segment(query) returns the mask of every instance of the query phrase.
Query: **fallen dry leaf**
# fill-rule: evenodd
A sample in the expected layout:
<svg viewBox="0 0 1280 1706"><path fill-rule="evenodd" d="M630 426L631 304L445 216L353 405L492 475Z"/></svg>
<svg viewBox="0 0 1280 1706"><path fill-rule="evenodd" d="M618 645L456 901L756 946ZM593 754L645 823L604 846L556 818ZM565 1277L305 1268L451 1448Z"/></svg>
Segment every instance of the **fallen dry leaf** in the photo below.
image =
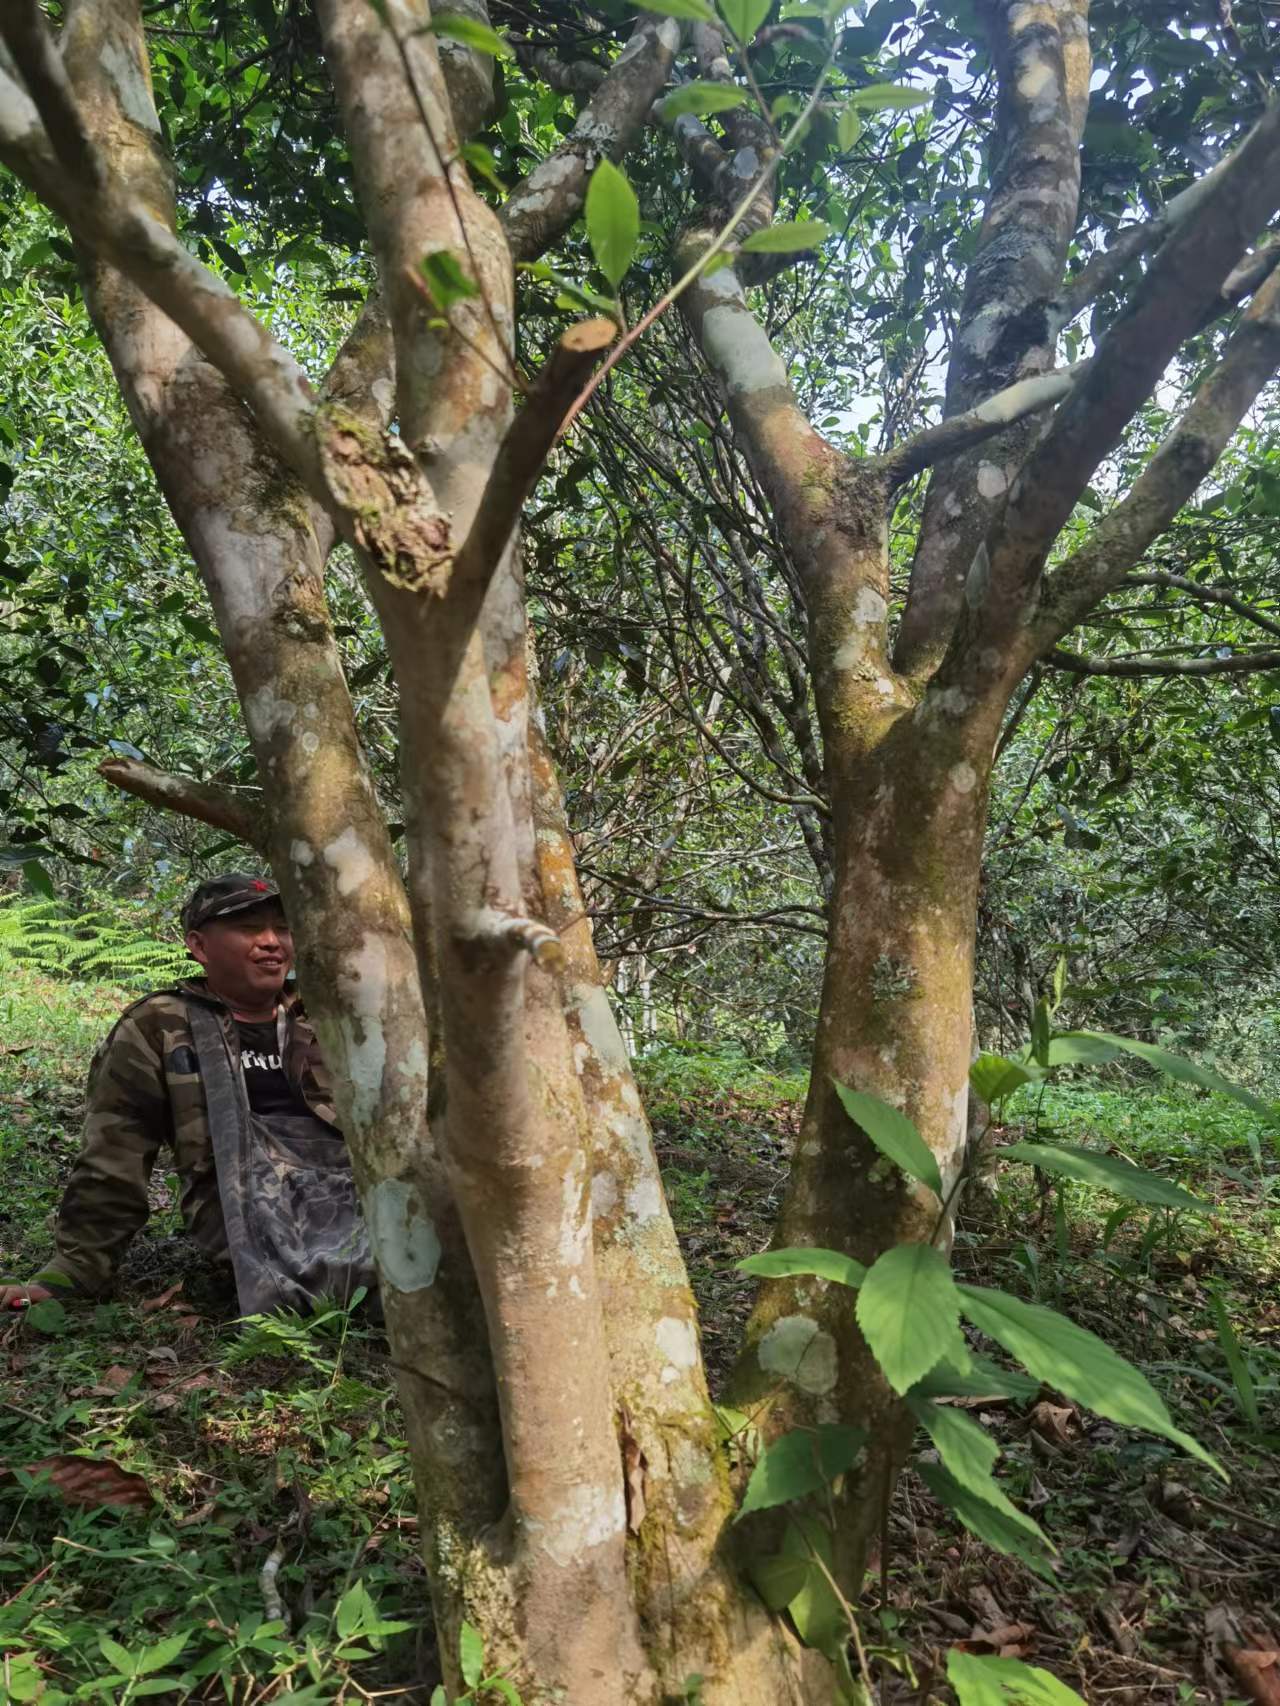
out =
<svg viewBox="0 0 1280 1706"><path fill-rule="evenodd" d="M1000 1657L1024 1658L1034 1644L1034 1638L1037 1632L1035 1626L1024 1622L1010 1622L988 1629L976 1625L964 1641L958 1643L964 1650L993 1654Z"/></svg>
<svg viewBox="0 0 1280 1706"><path fill-rule="evenodd" d="M1228 1666L1242 1692L1258 1706L1280 1706L1280 1650L1226 1646L1225 1653Z"/></svg>
<svg viewBox="0 0 1280 1706"><path fill-rule="evenodd" d="M183 1283L180 1279L156 1297L145 1301L141 1304L141 1308L144 1313L152 1313L168 1305L182 1290Z"/></svg>
<svg viewBox="0 0 1280 1706"><path fill-rule="evenodd" d="M101 1386L118 1392L124 1388L137 1371L120 1364L114 1364L102 1373L100 1382Z"/></svg>
<svg viewBox="0 0 1280 1706"><path fill-rule="evenodd" d="M56 1455L23 1466L26 1473L34 1475L47 1469L53 1484L69 1503L90 1506L136 1507L152 1505L153 1495L143 1476L126 1471L110 1459L95 1459L66 1455Z"/></svg>
<svg viewBox="0 0 1280 1706"><path fill-rule="evenodd" d="M1072 1406L1057 1406L1046 1400L1037 1403L1030 1413L1030 1426L1048 1442L1060 1445L1069 1445L1080 1437L1081 1430L1078 1412Z"/></svg>

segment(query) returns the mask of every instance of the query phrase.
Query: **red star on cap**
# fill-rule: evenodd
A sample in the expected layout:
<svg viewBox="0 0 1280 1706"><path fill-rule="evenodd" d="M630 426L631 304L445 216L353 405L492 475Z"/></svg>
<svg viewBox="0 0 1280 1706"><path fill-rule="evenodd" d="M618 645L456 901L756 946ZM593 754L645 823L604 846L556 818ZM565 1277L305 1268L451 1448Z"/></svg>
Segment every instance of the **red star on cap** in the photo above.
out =
<svg viewBox="0 0 1280 1706"><path fill-rule="evenodd" d="M250 886L256 891L265 892L270 889L270 884L261 880L254 880Z"/></svg>

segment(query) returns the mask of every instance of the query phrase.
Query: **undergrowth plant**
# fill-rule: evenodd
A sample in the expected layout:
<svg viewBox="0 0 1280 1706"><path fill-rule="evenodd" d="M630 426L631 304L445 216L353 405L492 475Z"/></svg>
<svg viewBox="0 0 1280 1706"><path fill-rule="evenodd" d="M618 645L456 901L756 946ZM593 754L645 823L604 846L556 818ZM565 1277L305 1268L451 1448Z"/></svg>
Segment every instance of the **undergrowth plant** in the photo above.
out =
<svg viewBox="0 0 1280 1706"><path fill-rule="evenodd" d="M0 972L18 963L51 977L103 981L127 989L149 989L193 974L192 962L181 942L164 940L137 929L107 911L98 910L72 915L58 901L0 898Z"/></svg>
<svg viewBox="0 0 1280 1706"><path fill-rule="evenodd" d="M878 1098L836 1083L843 1110L890 1162L933 1195L937 1216L930 1242L895 1244L868 1267L836 1250L784 1247L746 1258L737 1268L756 1277L808 1276L856 1292L855 1317L886 1381L905 1405L929 1444L914 1466L932 1494L984 1543L1049 1577L1054 1546L1035 1519L1013 1503L993 1476L999 1445L955 1400L978 1397L1030 1399L1044 1385L1111 1422L1161 1435L1225 1479L1220 1463L1173 1421L1163 1399L1137 1367L1060 1312L994 1288L958 1283L945 1256L955 1203L976 1161L974 1144L948 1187L936 1158L909 1117ZM855 1613L834 1578L834 1501L867 1444L863 1430L832 1422L789 1431L757 1450L737 1519L780 1507L787 1520L777 1549L753 1559L753 1581L770 1609L788 1616L800 1639L832 1660L849 1706L866 1706L873 1696ZM1038 1002L1031 1039L1016 1056L985 1054L973 1063L970 1084L983 1102L994 1106L1063 1065L1098 1063L1129 1051L1175 1079L1231 1095L1275 1126L1273 1108L1209 1070L1151 1045L1104 1033L1054 1030L1053 1019L1064 990L1060 966L1052 997ZM1204 1215L1210 1206L1160 1175L1108 1154L1067 1143L1016 1142L1001 1149L1000 1157L1109 1192L1124 1202ZM956 1652L951 1653L947 1673L961 1706L1085 1706L1078 1695L1047 1672L1017 1660ZM1248 1371L1220 1304L1216 1314L1242 1412L1251 1427L1259 1420ZM723 1409L720 1416L727 1435L752 1454L758 1417ZM969 1346L962 1321L1026 1371L1011 1373Z"/></svg>

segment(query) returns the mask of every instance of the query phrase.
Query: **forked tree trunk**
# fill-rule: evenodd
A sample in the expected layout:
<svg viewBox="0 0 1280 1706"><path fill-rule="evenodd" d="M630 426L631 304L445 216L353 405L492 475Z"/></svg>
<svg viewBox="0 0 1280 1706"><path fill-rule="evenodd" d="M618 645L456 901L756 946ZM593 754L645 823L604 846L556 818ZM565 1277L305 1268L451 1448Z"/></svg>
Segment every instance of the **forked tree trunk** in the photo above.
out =
<svg viewBox="0 0 1280 1706"><path fill-rule="evenodd" d="M536 1706L835 1706L837 1674L748 1584L748 1567L777 1525L732 1521L745 1465L730 1466L707 1389L695 1313L643 1111L594 957L561 801L526 679L526 619L514 533L521 502L603 337L598 323L565 338L512 418L513 261L532 259L581 212L590 161L624 151L650 116L682 38L674 19L644 14L567 140L494 212L475 197L456 149L487 113L490 61L456 40L438 47L425 0L322 0L317 8L388 309L371 304L317 398L295 361L175 239L171 175L152 104L140 0L78 0L56 45L35 0L6 0L0 30L20 78L0 59L0 155L68 222L83 253L89 299L132 417L211 597L263 783L271 861L295 923L306 990L331 1065L386 1297L447 1685L460 1693L460 1624L480 1629L487 1663ZM1145 246L1167 245L1089 375L1050 373L1058 331L1090 298L1063 288L1090 71L1083 0L990 0L985 9L1000 81L993 183L969 281L943 422L884 458L847 458L812 429L732 267L701 276L681 304L796 557L808 609L812 674L833 811L836 877L812 1082L776 1243L833 1247L869 1263L895 1243L947 1238L939 1201L888 1165L840 1108L835 1081L878 1096L911 1116L952 1184L965 1143L975 911L993 741L1012 686L1127 570L1193 489L1280 358L1280 274L1264 280L1217 368L1147 471L1062 569L1042 574L1053 539L1092 473L1280 200L1280 114L1271 111L1209 186L1093 268L1096 294ZM731 1392L768 1439L797 1421L863 1423L869 1451L836 1497L835 1574L854 1599L910 1433L857 1331L847 1290L791 1279L763 1286ZM353 547L385 630L398 690L408 878L402 881L361 753L323 594L323 563L336 537ZM768 129L742 105L724 116L732 155L686 113L673 128L709 201L678 246L682 264L701 252L774 145ZM903 481L946 456L933 482L897 649L889 636L888 520ZM428 317L419 293L422 260L444 250L475 268L476 295ZM720 35L702 24L691 37L703 77L733 77ZM482 18L483 0L441 0L440 8ZM748 226L771 217L765 179Z"/></svg>

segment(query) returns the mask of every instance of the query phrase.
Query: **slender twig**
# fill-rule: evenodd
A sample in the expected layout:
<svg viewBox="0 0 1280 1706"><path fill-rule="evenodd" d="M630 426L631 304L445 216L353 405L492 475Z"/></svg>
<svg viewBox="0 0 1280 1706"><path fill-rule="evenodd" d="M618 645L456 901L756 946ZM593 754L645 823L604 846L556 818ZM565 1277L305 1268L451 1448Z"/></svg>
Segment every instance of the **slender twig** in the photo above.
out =
<svg viewBox="0 0 1280 1706"><path fill-rule="evenodd" d="M561 427L560 436L564 436L610 371L648 329L704 271L708 261L726 248L738 226L775 175L793 142L803 133L803 128L817 105L833 64L833 57L829 56L820 73L809 100L783 140L780 148L732 211L724 226L694 263L625 336L605 360L567 415Z"/></svg>

